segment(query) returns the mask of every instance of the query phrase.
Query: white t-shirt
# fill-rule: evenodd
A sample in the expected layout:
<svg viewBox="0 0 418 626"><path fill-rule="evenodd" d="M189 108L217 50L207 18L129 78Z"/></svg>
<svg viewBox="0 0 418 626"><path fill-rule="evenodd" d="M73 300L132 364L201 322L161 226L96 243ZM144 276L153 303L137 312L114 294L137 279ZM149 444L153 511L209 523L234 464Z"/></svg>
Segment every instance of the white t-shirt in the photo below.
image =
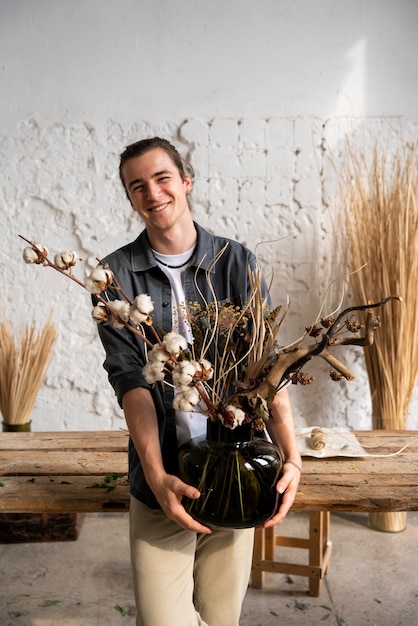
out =
<svg viewBox="0 0 418 626"><path fill-rule="evenodd" d="M193 253L194 247L183 253L176 255L165 255L153 250L153 255L159 266L169 279L172 293L172 314L173 330L184 336L190 344L193 342L193 338L190 326L181 314L181 305L185 305L184 278L184 273L187 262ZM206 435L206 430L207 414L199 412L199 407L197 406L194 412L176 411L176 433L179 446L192 438ZM167 267L164 263L169 265L171 267Z"/></svg>

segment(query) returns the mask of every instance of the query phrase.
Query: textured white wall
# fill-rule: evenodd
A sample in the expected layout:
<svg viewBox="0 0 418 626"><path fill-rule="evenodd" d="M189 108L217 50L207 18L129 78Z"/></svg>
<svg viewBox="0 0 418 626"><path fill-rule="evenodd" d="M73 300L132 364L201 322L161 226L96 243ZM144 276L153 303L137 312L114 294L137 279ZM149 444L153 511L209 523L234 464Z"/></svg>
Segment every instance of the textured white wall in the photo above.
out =
<svg viewBox="0 0 418 626"><path fill-rule="evenodd" d="M284 2L261 0L257 3L231 1L139 2L133 0L0 2L1 93L0 158L2 181L0 192L3 238L0 254L2 309L0 319L12 319L17 327L28 318L44 321L50 308L60 333L54 356L33 415L34 430L119 428L125 424L102 369L103 352L90 316L89 298L77 287L49 269L24 266L18 233L43 241L51 250L76 248L89 265L95 265L95 258L134 238L142 226L128 206L117 177L118 155L128 142L157 133L172 139L195 166L194 211L197 220L209 229L237 239L253 248L261 241L280 240L259 247L258 252L266 271L274 270L273 301L283 303L288 293L292 305L283 334L283 343L295 339L316 316L329 282L343 271L333 254L335 206L329 199L336 185L329 165L329 153L338 157L345 132L355 143L369 145L378 135L392 147L403 137L416 136L417 57L414 31L418 5L414 2L378 1L339 3L332 0ZM342 353L357 376L353 383L331 383L325 365L316 364L309 370L318 378L314 386L291 388L297 425L318 424L368 428L371 424L368 386L361 349ZM415 393L409 426L418 427L418 399ZM335 285L328 302L330 308L338 300L341 285Z"/></svg>

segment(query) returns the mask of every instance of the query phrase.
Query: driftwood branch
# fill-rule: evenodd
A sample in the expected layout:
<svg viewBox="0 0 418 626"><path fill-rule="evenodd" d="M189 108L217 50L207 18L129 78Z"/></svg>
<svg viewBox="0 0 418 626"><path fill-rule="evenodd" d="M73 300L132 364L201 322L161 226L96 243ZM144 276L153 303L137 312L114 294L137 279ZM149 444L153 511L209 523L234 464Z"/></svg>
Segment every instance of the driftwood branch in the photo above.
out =
<svg viewBox="0 0 418 626"><path fill-rule="evenodd" d="M372 310L385 304L391 300L403 300L398 296L390 296L377 303L370 303L366 305L348 308L341 312L327 331L318 342L304 346L299 345L290 349L283 348L265 379L261 384L247 394L247 399L251 400L259 396L266 399L285 382L290 379L308 362L318 356L324 359L336 370L349 381L355 377L346 366L330 353L331 349L337 346L346 345L370 346L373 342L373 335L379 324L378 320ZM346 336L336 336L342 327L342 323L351 312L367 311L363 335L354 337Z"/></svg>
<svg viewBox="0 0 418 626"><path fill-rule="evenodd" d="M346 366L327 350L322 351L318 356L326 361L331 367L342 375L346 380L350 381L354 380L355 377L350 370Z"/></svg>

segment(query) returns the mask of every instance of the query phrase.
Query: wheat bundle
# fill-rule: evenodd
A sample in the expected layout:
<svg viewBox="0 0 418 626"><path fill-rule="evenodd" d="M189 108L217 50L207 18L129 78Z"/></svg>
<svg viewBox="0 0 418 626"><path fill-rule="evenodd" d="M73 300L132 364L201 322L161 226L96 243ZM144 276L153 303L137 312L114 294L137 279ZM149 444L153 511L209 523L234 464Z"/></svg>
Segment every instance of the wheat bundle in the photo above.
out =
<svg viewBox="0 0 418 626"><path fill-rule="evenodd" d="M7 321L0 323L0 408L5 424L25 424L29 422L34 405L52 355L52 350L56 337L56 330L54 325L48 320L43 328L37 333L34 323L25 325L21 330L16 341L11 322Z"/></svg>
<svg viewBox="0 0 418 626"><path fill-rule="evenodd" d="M365 351L365 359L371 395L374 428L389 429L406 429L408 412L418 373L418 195L417 144L411 145L404 144L396 153L389 157L386 151L380 151L376 142L369 165L363 153L347 144L347 161L341 177L341 196L343 207L343 223L342 228L345 251L345 261L351 274L350 281L354 299L361 301L376 301L389 294L397 294L403 298L403 302L392 301L380 312L381 328L375 335L373 345Z"/></svg>
<svg viewBox="0 0 418 626"><path fill-rule="evenodd" d="M386 154L379 155L378 146L374 147L371 166L367 166L365 158L360 152L348 147L348 160L343 178L342 195L344 212L345 248L347 266L352 273L350 279L354 300L376 301L389 294L402 295L403 303L392 302L380 312L382 328L375 336L373 346L365 351L366 364L371 392L375 428L402 429L406 427L408 410L418 373L418 196L417 144L410 148L406 146L389 159ZM365 265L359 272L355 270Z"/></svg>

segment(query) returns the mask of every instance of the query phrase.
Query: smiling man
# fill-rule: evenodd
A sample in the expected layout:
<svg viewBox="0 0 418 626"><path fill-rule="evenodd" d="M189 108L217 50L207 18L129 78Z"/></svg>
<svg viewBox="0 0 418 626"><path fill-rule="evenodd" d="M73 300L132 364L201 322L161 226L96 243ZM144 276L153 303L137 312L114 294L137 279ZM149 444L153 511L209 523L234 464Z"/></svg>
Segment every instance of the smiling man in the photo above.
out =
<svg viewBox="0 0 418 626"><path fill-rule="evenodd" d="M177 254L196 243L196 233L188 205L187 196L193 186L189 176L185 171L182 176L177 167L167 152L162 148L156 148L140 156L131 158L123 162L121 172L127 193L133 208L143 220L148 233L151 246L157 251L167 254Z"/></svg>
<svg viewBox="0 0 418 626"><path fill-rule="evenodd" d="M178 478L177 448L189 438L205 434L207 415L200 413L187 414L173 409L173 388L169 385L149 385L141 372L146 360L143 342L127 330L99 324L99 331L106 353L104 366L124 412L130 435L129 452L129 472L131 493L130 524L131 557L138 626L238 626L242 603L248 585L252 559L253 529L237 530L207 528L192 518L182 505L182 497L199 498L199 491ZM174 146L164 139L157 137L140 141L127 147L120 159L120 177L132 208L142 220L145 227L136 240L109 255L106 259L125 293L132 300L140 293L148 293L154 302L153 322L156 329L179 329L175 310L180 303L212 301L214 297L206 277L212 261L228 243L226 250L211 270L211 280L216 298L241 304L248 300L250 289L246 267L255 267L256 261L252 252L234 240L212 235L193 221L188 200L192 187L192 173ZM276 489L283 495L279 511L265 526L270 526L283 520L294 500L299 479L301 461L296 442L293 420L287 391L278 393L269 408L274 419L269 420L269 431L273 441L280 442L281 451L290 462L285 465Z"/></svg>

